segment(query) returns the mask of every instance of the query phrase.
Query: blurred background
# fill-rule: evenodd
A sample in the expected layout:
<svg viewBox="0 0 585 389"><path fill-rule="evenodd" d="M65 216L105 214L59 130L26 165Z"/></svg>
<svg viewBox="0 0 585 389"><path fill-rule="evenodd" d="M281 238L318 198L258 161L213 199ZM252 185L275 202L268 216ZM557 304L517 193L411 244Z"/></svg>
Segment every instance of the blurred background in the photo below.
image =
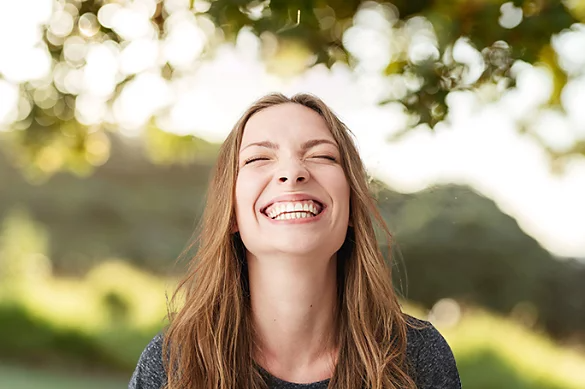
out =
<svg viewBox="0 0 585 389"><path fill-rule="evenodd" d="M219 145L242 112L257 98L271 91L315 93L331 106L354 132L380 207L395 236L393 250L396 284L407 312L434 323L446 337L455 354L464 388L585 389L585 1L521 0L396 0L389 2L346 0L212 0L20 0L0 2L0 388L124 388L146 343L165 325L165 300L186 265L180 257L201 214L209 175Z"/></svg>

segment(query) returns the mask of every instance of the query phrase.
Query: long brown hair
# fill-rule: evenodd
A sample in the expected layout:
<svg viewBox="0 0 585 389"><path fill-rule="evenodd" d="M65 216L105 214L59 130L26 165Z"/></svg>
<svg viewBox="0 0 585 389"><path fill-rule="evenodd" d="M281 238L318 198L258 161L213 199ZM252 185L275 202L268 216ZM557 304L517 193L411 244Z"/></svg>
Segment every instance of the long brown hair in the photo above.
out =
<svg viewBox="0 0 585 389"><path fill-rule="evenodd" d="M343 168L350 186L350 216L351 224L344 243L337 255L338 267L338 339L339 353L336 366L328 387L339 389L373 389L416 388L413 380L409 375L406 348L407 323L392 285L391 269L384 259L377 241L374 226L375 221L390 243L391 235L380 214L368 187L366 172L349 130L321 100L309 94L299 94L289 98L280 94L270 94L256 101L241 117L221 147L210 185L203 217L192 244L198 246L188 270L172 297L170 307L180 299L184 307L177 311L169 308L169 326L164 334L163 352L167 374L167 389L256 389L267 388L252 356L255 345L251 323L246 260L241 239L233 229L235 222L234 200L235 184L238 172L238 155L245 125L252 115L268 107L286 103L300 104L317 112L325 121L339 147Z"/></svg>

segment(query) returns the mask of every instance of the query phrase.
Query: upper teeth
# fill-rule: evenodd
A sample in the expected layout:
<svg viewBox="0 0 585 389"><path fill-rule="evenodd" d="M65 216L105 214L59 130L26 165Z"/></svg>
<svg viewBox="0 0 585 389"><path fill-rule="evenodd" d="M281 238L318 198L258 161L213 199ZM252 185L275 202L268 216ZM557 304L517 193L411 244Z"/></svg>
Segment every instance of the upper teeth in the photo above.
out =
<svg viewBox="0 0 585 389"><path fill-rule="evenodd" d="M275 203L270 206L265 210L265 214L271 218L276 218L281 215L285 213L294 213L298 212L307 213L309 212L313 215L317 215L321 211L321 207L317 204L311 200L306 201L294 202L281 202Z"/></svg>

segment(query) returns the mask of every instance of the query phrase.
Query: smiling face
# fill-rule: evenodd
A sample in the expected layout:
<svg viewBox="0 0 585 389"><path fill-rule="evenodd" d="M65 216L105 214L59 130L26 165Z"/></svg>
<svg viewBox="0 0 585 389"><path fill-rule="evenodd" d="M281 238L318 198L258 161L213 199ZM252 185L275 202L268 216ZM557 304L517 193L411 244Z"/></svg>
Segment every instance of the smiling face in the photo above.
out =
<svg viewBox="0 0 585 389"><path fill-rule="evenodd" d="M248 252L257 257L282 254L330 257L340 248L345 239L348 227L350 203L350 188L340 161L341 156L336 142L323 118L315 111L299 104L285 103L266 108L253 115L245 125L238 160L239 169L235 189L235 206L237 225L242 240Z"/></svg>

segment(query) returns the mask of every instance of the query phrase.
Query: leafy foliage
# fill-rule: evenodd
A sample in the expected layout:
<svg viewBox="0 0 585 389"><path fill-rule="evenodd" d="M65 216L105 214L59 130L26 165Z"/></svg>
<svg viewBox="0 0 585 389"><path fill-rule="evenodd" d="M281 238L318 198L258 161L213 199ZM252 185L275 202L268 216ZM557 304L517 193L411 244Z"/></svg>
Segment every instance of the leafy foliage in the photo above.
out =
<svg viewBox="0 0 585 389"><path fill-rule="evenodd" d="M389 90L383 102L398 101L414 117L411 126L422 124L432 127L448 118L447 96L452 91L477 89L483 85L495 85L500 93L515 86L515 76L510 67L518 60L533 64L540 63L551 70L555 86L548 105L560 109L559 96L568 78L551 46L551 37L585 19L581 3L576 1L543 0L539 1L465 0L442 2L427 0L396 0L391 3L351 0L260 1L216 0L210 2L190 1L190 11L207 33L203 54L212 55L218 43L234 41L242 29L249 29L260 37L265 61L270 69L281 72L288 68L299 71L318 63L330 66L337 62L344 62L357 69L368 62L353 51L348 32L378 24L386 42L377 50L389 53L382 70L389 78L399 77L403 91ZM3 135L9 154L33 179L65 169L85 176L109 158L108 131L117 129L118 124L111 116L96 126L79 119L79 101L85 98L82 86L73 82L88 66L86 55L88 45L105 45L115 51L127 46L131 40L125 32L105 22L105 6L129 7L129 2L64 0L60 3L60 11L70 15L74 27L65 35L56 34L49 25L43 27L43 40L53 60L49 77L41 80L31 80L20 85L21 101L18 118L11 132ZM179 3L170 1L146 2L154 40L164 43ZM479 51L480 71L471 74L469 65L453 58L453 47L463 39ZM196 67L197 61L182 67L165 58L157 64L157 72L168 80L177 80ZM116 72L114 90L103 95L110 111L119 96L138 75L132 72ZM165 143L165 147L176 146L184 151L184 139ZM583 154L583 145L579 143L565 154ZM147 135L159 140L160 134L151 131ZM372 20L372 12L386 21ZM368 39L362 35L353 34L355 39ZM426 45L421 54L421 38ZM167 161L155 152L159 161Z"/></svg>

